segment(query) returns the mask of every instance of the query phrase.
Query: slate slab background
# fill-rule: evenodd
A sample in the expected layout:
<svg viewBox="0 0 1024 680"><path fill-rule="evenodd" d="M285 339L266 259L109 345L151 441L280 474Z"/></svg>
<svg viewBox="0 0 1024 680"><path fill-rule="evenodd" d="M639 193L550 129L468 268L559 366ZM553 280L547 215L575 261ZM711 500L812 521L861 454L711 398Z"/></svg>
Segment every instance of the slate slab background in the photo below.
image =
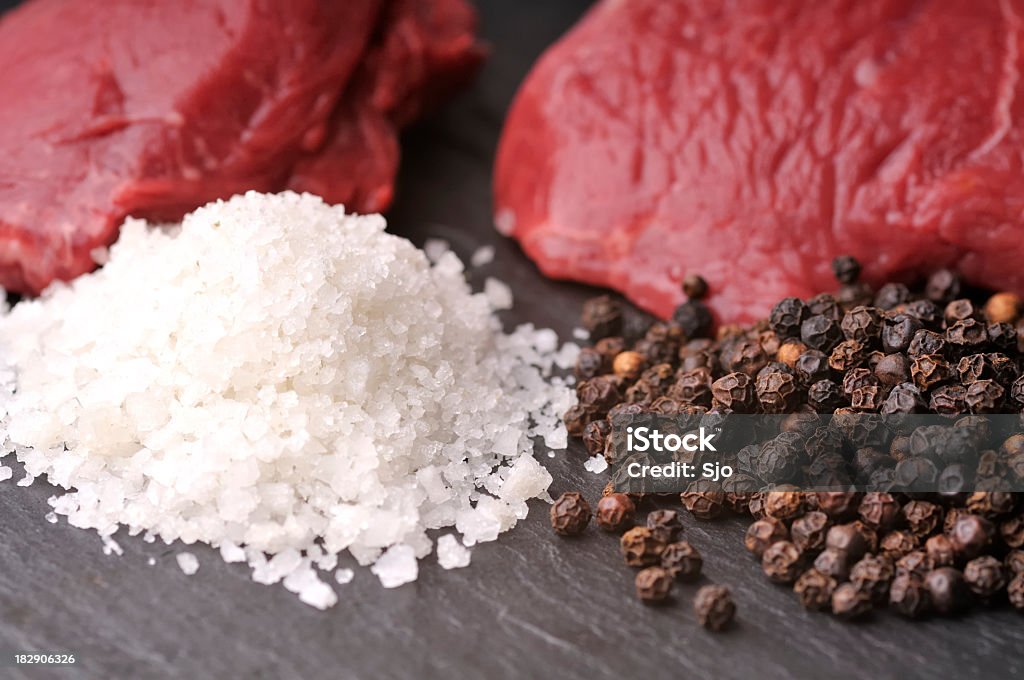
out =
<svg viewBox="0 0 1024 680"><path fill-rule="evenodd" d="M282 588L255 585L241 565L226 565L209 549L190 547L202 564L195 577L182 574L173 558L180 549L118 536L126 554L120 558L104 556L96 535L43 520L52 490L39 482L27 489L0 483L0 650L74 652L79 660L74 668L14 667L0 660L0 678L512 678L930 678L1024 678L1024 618L1007 608L975 613L956 621L934 620L915 625L885 614L858 626L803 612L787 589L770 585L742 549L743 520L688 524L687 537L704 554L707 577L732 587L739 609L737 625L728 634L710 635L696 625L689 606L696 586L681 587L674 607L646 608L631 597L633 573L620 563L615 539L594 530L578 540L555 540L546 524L547 506L537 502L529 519L498 542L476 548L470 568L446 572L428 557L416 583L386 592L368 571L358 571L352 584L338 587L340 604L324 614L307 607ZM464 258L484 243L497 246L496 261L473 276L497 275L512 285L519 300L507 323L531 322L557 329L567 340L586 288L545 281L513 244L498 237L490 227L490 167L502 118L515 88L538 53L572 23L589 3L578 0L494 0L480 3L484 33L495 51L474 90L406 137L398 203L390 216L391 228L421 244L427 236L447 238ZM583 452L576 448L555 460L541 458L554 475L553 494L578 487L596 501L605 480L582 470ZM16 3L0 0L0 10Z"/></svg>

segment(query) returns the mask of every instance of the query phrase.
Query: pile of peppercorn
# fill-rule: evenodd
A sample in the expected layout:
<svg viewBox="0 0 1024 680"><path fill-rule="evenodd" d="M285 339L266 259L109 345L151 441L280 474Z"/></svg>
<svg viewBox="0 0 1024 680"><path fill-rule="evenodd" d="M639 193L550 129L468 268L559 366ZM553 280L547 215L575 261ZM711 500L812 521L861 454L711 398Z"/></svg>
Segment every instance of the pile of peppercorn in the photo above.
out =
<svg viewBox="0 0 1024 680"><path fill-rule="evenodd" d="M792 586L803 605L851 618L885 605L908 617L959 612L971 605L1006 601L1024 612L1024 504L1019 494L984 490L988 479L1024 479L1024 437L1016 435L994 443L970 414L1023 413L1024 404L1024 322L1021 298L1009 292L982 297L966 292L956 274L942 269L916 289L890 282L875 290L858 280L860 266L846 256L832 263L840 287L838 293L780 300L768 318L749 327L721 326L712 337L712 316L702 300L708 286L697 276L683 282L688 299L668 322L656 321L605 295L585 302L582 321L595 345L582 349L576 367L578 403L564 417L571 435L581 437L590 454L610 456L611 415L649 411L664 414L750 413L793 414L793 433L736 456L737 478L720 487L709 480L694 481L680 497L682 505L699 519L712 519L730 511L755 517L744 541L771 580ZM848 414L945 414L970 445L982 447L975 468L957 464L940 470L931 459L916 455L910 437L900 436L857 449L848 468L837 470L835 461L815 459L813 443L800 434L800 414ZM671 587L672 565L660 562L675 538L649 526L630 529L621 537L627 564L653 569L637 579L638 595L648 601ZM841 491L808 493L782 488L751 493L736 481L754 482L759 489L785 466L797 466L810 481L843 475L881 490L868 493ZM609 487L602 502L613 503L625 517L650 498L613 493ZM920 480L933 481L942 493L903 492ZM669 562L686 549L672 548Z"/></svg>

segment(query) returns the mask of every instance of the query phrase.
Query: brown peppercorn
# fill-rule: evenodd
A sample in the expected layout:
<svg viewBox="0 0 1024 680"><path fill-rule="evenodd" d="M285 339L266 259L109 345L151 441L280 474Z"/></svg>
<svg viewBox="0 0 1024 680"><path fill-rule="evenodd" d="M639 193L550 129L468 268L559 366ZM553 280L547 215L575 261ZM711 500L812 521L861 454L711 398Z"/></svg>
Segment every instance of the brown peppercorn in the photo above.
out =
<svg viewBox="0 0 1024 680"><path fill-rule="evenodd" d="M865 615L870 612L872 608L870 594L861 590L854 583L843 583L834 590L831 601L833 614L845 619L854 619Z"/></svg>
<svg viewBox="0 0 1024 680"><path fill-rule="evenodd" d="M661 555L661 564L673 578L686 582L696 581L700 576L703 564L702 555L686 541L677 541L667 545Z"/></svg>
<svg viewBox="0 0 1024 680"><path fill-rule="evenodd" d="M859 508L859 514L862 521L873 528L884 531L893 527L901 518L900 514L901 506L890 493L882 492L869 492L864 495Z"/></svg>
<svg viewBox="0 0 1024 680"><path fill-rule="evenodd" d="M603 414L622 400L618 387L618 380L608 376L598 376L577 385L577 396L579 400L579 404L586 412Z"/></svg>
<svg viewBox="0 0 1024 680"><path fill-rule="evenodd" d="M759 342L746 339L740 339L734 343L729 351L723 350L721 355L723 367L731 372L739 372L745 374L749 377L754 378L760 370L768 364L768 358Z"/></svg>
<svg viewBox="0 0 1024 680"><path fill-rule="evenodd" d="M794 520L790 531L792 541L802 553L808 554L820 551L825 547L826 537L830 522L828 516L820 511L811 511Z"/></svg>
<svg viewBox="0 0 1024 680"><path fill-rule="evenodd" d="M965 505L969 512L993 518L1009 514L1014 510L1017 500L1014 493L1003 491L977 491L970 494L967 499ZM1024 532L1024 516L1018 516L1019 521Z"/></svg>
<svg viewBox="0 0 1024 680"><path fill-rule="evenodd" d="M843 551L833 548L826 547L815 559L814 564L814 568L821 572L834 578L838 581L844 581L849 577L850 559Z"/></svg>
<svg viewBox="0 0 1024 680"><path fill-rule="evenodd" d="M1024 573L1024 550L1018 549L1010 551L1005 557L1004 562L1007 569L1011 574L1017 574Z"/></svg>
<svg viewBox="0 0 1024 680"><path fill-rule="evenodd" d="M896 561L896 569L897 573L910 572L918 574L923 577L933 568L933 564L927 554L924 550L915 550Z"/></svg>
<svg viewBox="0 0 1024 680"><path fill-rule="evenodd" d="M798 577L802 571L804 561L802 553L791 541L777 541L767 548L762 555L762 567L768 578L777 583L793 583Z"/></svg>
<svg viewBox="0 0 1024 680"><path fill-rule="evenodd" d="M708 585L700 588L697 592L694 599L694 610L699 623L706 628L713 631L721 631L728 627L735 615L736 609L729 589L723 586L715 585Z"/></svg>
<svg viewBox="0 0 1024 680"><path fill-rule="evenodd" d="M755 397L754 382L746 373L734 372L726 375L712 383L712 393L715 403L723 408L729 409L739 413L751 412L755 404Z"/></svg>
<svg viewBox="0 0 1024 680"><path fill-rule="evenodd" d="M660 509L650 512L647 516L646 521L646 525L651 531L656 540L660 541L667 544L673 542L683 532L683 526L680 516L676 511L668 509Z"/></svg>
<svg viewBox="0 0 1024 680"><path fill-rule="evenodd" d="M879 604L886 602L890 585L895 573L894 565L887 557L869 554L856 563L850 570L850 581L861 590L868 593L874 603Z"/></svg>
<svg viewBox="0 0 1024 680"><path fill-rule="evenodd" d="M615 532L621 531L633 523L636 508L632 500L625 493L613 493L603 497L598 501L596 519L599 526L606 531Z"/></svg>
<svg viewBox="0 0 1024 680"><path fill-rule="evenodd" d="M693 300L698 300L704 298L708 292L708 285L704 278L696 274L687 274L682 281L682 289L687 298Z"/></svg>
<svg viewBox="0 0 1024 680"><path fill-rule="evenodd" d="M764 509L767 516L783 520L790 520L802 514L805 508L804 494L796 491L771 491L764 494Z"/></svg>
<svg viewBox="0 0 1024 680"><path fill-rule="evenodd" d="M856 259L848 255L841 255L832 260L832 271L838 282L842 284L852 284L856 282L861 272L861 265Z"/></svg>
<svg viewBox="0 0 1024 680"><path fill-rule="evenodd" d="M1006 546L1012 549L1017 549L1024 548L1024 512L1003 521L999 526L999 533Z"/></svg>
<svg viewBox="0 0 1024 680"><path fill-rule="evenodd" d="M963 320L957 321L947 328L945 335L946 341L956 346L966 348L982 346L988 339L986 324L974 318L969 318Z"/></svg>
<svg viewBox="0 0 1024 680"><path fill-rule="evenodd" d="M645 357L636 351L624 351L615 356L612 364L612 368L615 375L631 380L636 379L641 374L645 367Z"/></svg>
<svg viewBox="0 0 1024 680"><path fill-rule="evenodd" d="M984 314L988 321L992 323L1015 323L1020 316L1022 308L1021 298L1016 294L1008 292L1001 292L995 294L989 298L984 307Z"/></svg>
<svg viewBox="0 0 1024 680"><path fill-rule="evenodd" d="M968 319L975 319L981 316L979 311L972 301L965 299L959 299L951 301L947 304L942 315L947 326L951 326L958 321Z"/></svg>
<svg viewBox="0 0 1024 680"><path fill-rule="evenodd" d="M1006 575L1002 562L990 555L985 555L967 562L963 573L965 582L971 591L979 597L986 600L991 598L1004 588L1007 583Z"/></svg>
<svg viewBox="0 0 1024 680"><path fill-rule="evenodd" d="M574 370L575 375L577 379L583 381L594 377L606 371L607 365L605 358L595 349L590 347L586 347L581 349L578 355Z"/></svg>
<svg viewBox="0 0 1024 680"><path fill-rule="evenodd" d="M775 543L789 538L789 533L784 522L773 517L765 517L754 522L748 527L745 535L744 542L746 549L760 559L769 546Z"/></svg>
<svg viewBox="0 0 1024 680"><path fill-rule="evenodd" d="M620 540L620 548L627 565L634 567L641 567L654 565L658 563L662 553L666 547L666 543L657 539L652 531L645 527L634 527L623 534Z"/></svg>
<svg viewBox="0 0 1024 680"><path fill-rule="evenodd" d="M799 401L796 377L791 373L779 370L772 370L772 367L768 367L758 373L755 383L755 388L762 410L766 413L788 413Z"/></svg>
<svg viewBox="0 0 1024 680"><path fill-rule="evenodd" d="M936 504L920 500L912 500L902 507L902 514L911 532L918 536L927 536L942 522L942 508Z"/></svg>
<svg viewBox="0 0 1024 680"><path fill-rule="evenodd" d="M583 430L582 437L583 442L588 452L591 456L603 454L606 448L606 440L611 431L611 426L605 418L588 423Z"/></svg>
<svg viewBox="0 0 1024 680"><path fill-rule="evenodd" d="M982 550L988 546L993 536L993 526L987 519L978 515L963 513L958 517L949 534L950 538L958 556L964 559L970 559L980 554Z"/></svg>
<svg viewBox="0 0 1024 680"><path fill-rule="evenodd" d="M616 336L601 339L596 341L594 348L602 357L609 368L613 360L618 354L626 350L627 346L625 341L622 337Z"/></svg>
<svg viewBox="0 0 1024 680"><path fill-rule="evenodd" d="M591 518L591 510L589 504L579 492L570 491L564 493L555 501L550 510L551 525L555 532L564 536L578 535L585 529Z"/></svg>
<svg viewBox="0 0 1024 680"><path fill-rule="evenodd" d="M712 398L711 386L712 382L711 371L705 366L688 371L682 372L677 376L675 383L668 389L668 396L678 400L684 404L701 405L710 405Z"/></svg>
<svg viewBox="0 0 1024 680"><path fill-rule="evenodd" d="M862 366L867 360L867 351L864 345L860 341L847 339L839 343L832 351L829 357L829 366L834 370L840 372L845 372L857 367Z"/></svg>
<svg viewBox="0 0 1024 680"><path fill-rule="evenodd" d="M858 492L835 491L833 492L816 492L816 496L818 509L824 512L835 521L841 521L852 518L857 513L863 494Z"/></svg>
<svg viewBox="0 0 1024 680"><path fill-rule="evenodd" d="M933 567L954 566L957 558L957 552L950 538L944 534L938 534L929 538L925 543L925 550Z"/></svg>
<svg viewBox="0 0 1024 680"><path fill-rule="evenodd" d="M911 375L915 384L923 391L927 391L941 383L950 380L953 376L953 370L946 359L938 354L924 354L914 357L911 366Z"/></svg>
<svg viewBox="0 0 1024 680"><path fill-rule="evenodd" d="M969 606L970 594L961 572L951 567L940 567L929 572L925 578L925 584L929 591L931 601L936 612L943 615L949 615L958 613L964 610Z"/></svg>
<svg viewBox="0 0 1024 680"><path fill-rule="evenodd" d="M882 385L891 387L901 383L906 382L910 379L910 361L906 355L901 353L895 353L882 356L872 371Z"/></svg>
<svg viewBox="0 0 1024 680"><path fill-rule="evenodd" d="M907 531L892 531L882 537L879 547L883 554L888 556L895 561L917 549L919 545L919 540L911 533Z"/></svg>
<svg viewBox="0 0 1024 680"><path fill-rule="evenodd" d="M868 548L868 544L863 534L854 523L833 526L829 529L826 536L826 547L842 552L851 560L858 560L864 555Z"/></svg>
<svg viewBox="0 0 1024 680"><path fill-rule="evenodd" d="M1024 573L1018 573L1013 578L1008 585L1007 590L1008 599L1013 607L1024 612Z"/></svg>
<svg viewBox="0 0 1024 680"><path fill-rule="evenodd" d="M997 382L993 380L979 380L968 385L965 397L965 403L972 413L978 414L995 413L1001 409L1005 395L1005 389Z"/></svg>
<svg viewBox="0 0 1024 680"><path fill-rule="evenodd" d="M863 347L875 347L879 344L882 327L882 312L875 307L859 306L852 309L845 314L841 323L841 330L846 338L861 343Z"/></svg>
<svg viewBox="0 0 1024 680"><path fill-rule="evenodd" d="M919 618L928 612L931 606L930 594L921 575L914 572L899 572L894 578L889 590L889 604L898 614L910 618Z"/></svg>
<svg viewBox="0 0 1024 680"><path fill-rule="evenodd" d="M665 602L670 596L673 585L673 578L665 568L655 566L645 568L638 572L635 578L635 587L638 598L646 604L657 604Z"/></svg>
<svg viewBox="0 0 1024 680"><path fill-rule="evenodd" d="M838 584L835 578L812 568L806 571L799 577L794 585L794 590L802 606L810 610L823 610L831 606L831 597Z"/></svg>
<svg viewBox="0 0 1024 680"><path fill-rule="evenodd" d="M810 312L805 303L798 298L790 297L779 301L772 309L769 318L769 325L780 338L799 338L802 322L810 316Z"/></svg>
<svg viewBox="0 0 1024 680"><path fill-rule="evenodd" d="M680 497L684 507L699 519L714 519L720 516L724 510L725 495L719 486L707 479L700 479L690 483Z"/></svg>
<svg viewBox="0 0 1024 680"><path fill-rule="evenodd" d="M776 354L776 359L791 368L795 368L798 361L803 354L808 350L807 346L797 340L791 340L781 345Z"/></svg>

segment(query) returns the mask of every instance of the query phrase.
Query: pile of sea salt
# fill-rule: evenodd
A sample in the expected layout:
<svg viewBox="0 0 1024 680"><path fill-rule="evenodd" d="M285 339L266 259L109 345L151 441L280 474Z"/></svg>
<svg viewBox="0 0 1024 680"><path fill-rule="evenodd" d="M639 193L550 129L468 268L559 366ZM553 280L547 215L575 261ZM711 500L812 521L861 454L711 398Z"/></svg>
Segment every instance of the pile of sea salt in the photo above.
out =
<svg viewBox="0 0 1024 680"><path fill-rule="evenodd" d="M308 604L325 609L338 598L322 572L336 570L340 553L347 551L391 588L417 578L418 562L434 549L427 530L448 529L438 542L438 559L447 569L469 564L468 546L495 539L527 515L527 500L546 496L551 477L533 457L535 437L549 449L565 448L568 435L558 417L575 399L565 382L550 374L574 361L574 346L559 347L555 333L525 325L506 335L493 311L508 304L508 290L495 282L482 294L471 293L456 255L443 252L434 264L408 241L388 234L380 216L353 216L310 195L253 193L198 209L178 226L160 228L128 219L103 269L16 306L0 323L2 357L12 368L0 380L17 390L0 404L7 440L3 453L14 451L30 477L41 476L68 491L50 500L54 511L78 527L97 530L109 546L116 531L215 546L227 562L246 561L259 583L281 582ZM188 574L199 568L192 553L177 560ZM332 580L345 583L353 574L341 568Z"/></svg>

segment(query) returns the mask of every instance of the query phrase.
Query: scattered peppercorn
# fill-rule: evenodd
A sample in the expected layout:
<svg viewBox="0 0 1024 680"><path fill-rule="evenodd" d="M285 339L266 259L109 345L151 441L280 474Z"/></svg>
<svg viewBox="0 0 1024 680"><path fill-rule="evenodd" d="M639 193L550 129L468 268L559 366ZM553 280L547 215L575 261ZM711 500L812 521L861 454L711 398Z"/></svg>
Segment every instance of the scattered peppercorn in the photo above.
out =
<svg viewBox="0 0 1024 680"><path fill-rule="evenodd" d="M765 517L752 523L747 530L744 541L745 548L760 559L769 546L775 543L789 538L789 533L784 522L773 517Z"/></svg>
<svg viewBox="0 0 1024 680"><path fill-rule="evenodd" d="M601 498L597 504L596 520L599 526L606 531L617 532L632 524L635 514L635 506L632 500L625 493L613 493Z"/></svg>
<svg viewBox="0 0 1024 680"><path fill-rule="evenodd" d="M727 628L735 616L736 608L729 589L719 585L708 585L700 588L697 592L694 599L694 610L699 623L706 628L713 631L721 631Z"/></svg>
<svg viewBox="0 0 1024 680"><path fill-rule="evenodd" d="M681 581L690 582L697 580L700 576L703 564L703 559L699 552L686 541L677 541L667 545L661 555L661 566L666 569L672 577Z"/></svg>
<svg viewBox="0 0 1024 680"><path fill-rule="evenodd" d="M801 573L803 564L803 555L793 542L783 540L775 542L766 549L762 556L762 567L766 575L773 581L779 583L793 583Z"/></svg>
<svg viewBox="0 0 1024 680"><path fill-rule="evenodd" d="M657 604L665 602L670 596L673 585L673 578L666 569L656 566L640 569L635 578L635 588L638 597L646 604Z"/></svg>
<svg viewBox="0 0 1024 680"><path fill-rule="evenodd" d="M634 527L623 534L620 540L621 551L626 562L629 566L636 567L652 566L658 563L667 543L657 539L652 530L645 527Z"/></svg>
<svg viewBox="0 0 1024 680"><path fill-rule="evenodd" d="M852 583L843 583L834 590L831 601L833 613L841 618L848 619L860 618L870 612L872 607L870 594L862 590Z"/></svg>
<svg viewBox="0 0 1024 680"><path fill-rule="evenodd" d="M556 533L565 536L579 535L585 529L591 518L591 510L589 504L579 492L570 491L562 494L552 505L550 511L551 524Z"/></svg>
<svg viewBox="0 0 1024 680"><path fill-rule="evenodd" d="M925 583L929 591L930 599L936 612L945 615L957 614L963 611L968 607L970 594L961 571L950 567L940 567L929 572L925 578Z"/></svg>

